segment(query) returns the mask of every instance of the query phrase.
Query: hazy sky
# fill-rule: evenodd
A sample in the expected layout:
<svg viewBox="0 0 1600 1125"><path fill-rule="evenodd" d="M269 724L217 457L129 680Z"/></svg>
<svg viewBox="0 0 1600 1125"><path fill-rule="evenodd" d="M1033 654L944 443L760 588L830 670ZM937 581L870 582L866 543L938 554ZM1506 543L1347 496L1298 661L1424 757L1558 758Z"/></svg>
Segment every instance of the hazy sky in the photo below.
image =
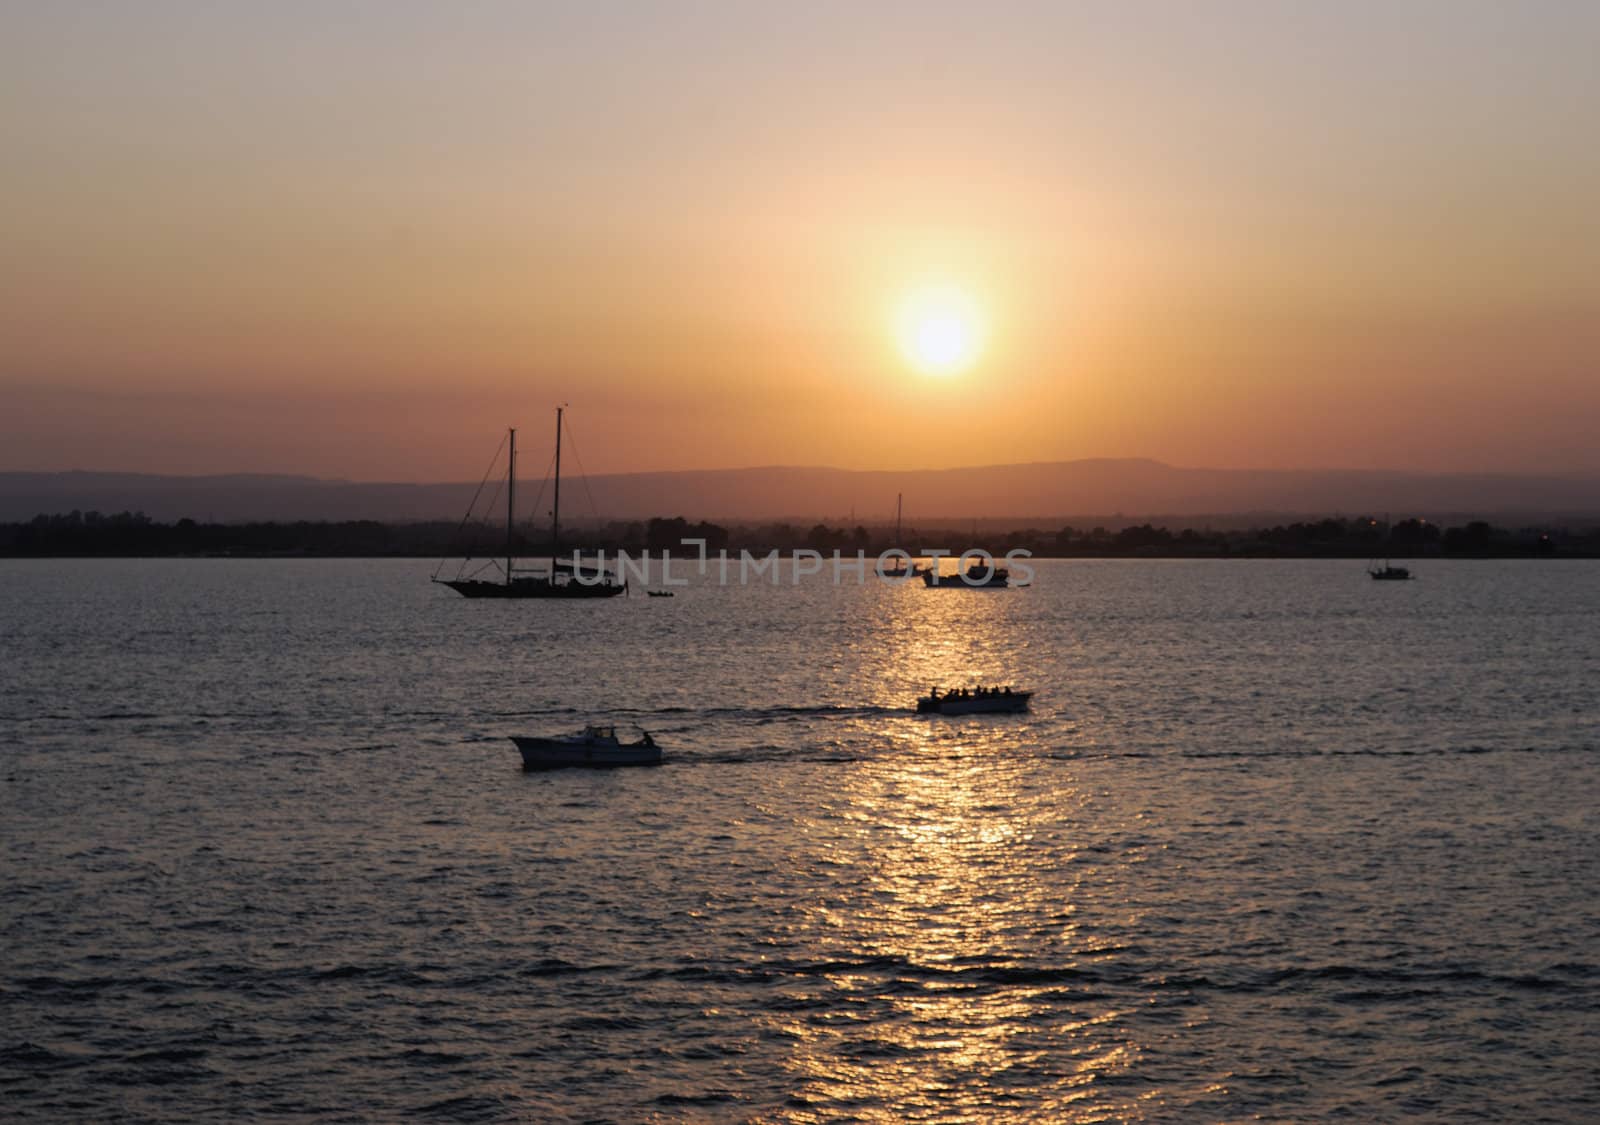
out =
<svg viewBox="0 0 1600 1125"><path fill-rule="evenodd" d="M785 463L874 468L1130 456L1209 466L1600 471L1600 3L746 3L57 2L0 6L0 470L87 468L170 472L291 471L365 479L474 479L508 424L523 426L542 464L554 404L566 401L589 472ZM982 314L984 347L964 374L920 374L896 346L894 318L903 295L931 282L959 289Z"/></svg>

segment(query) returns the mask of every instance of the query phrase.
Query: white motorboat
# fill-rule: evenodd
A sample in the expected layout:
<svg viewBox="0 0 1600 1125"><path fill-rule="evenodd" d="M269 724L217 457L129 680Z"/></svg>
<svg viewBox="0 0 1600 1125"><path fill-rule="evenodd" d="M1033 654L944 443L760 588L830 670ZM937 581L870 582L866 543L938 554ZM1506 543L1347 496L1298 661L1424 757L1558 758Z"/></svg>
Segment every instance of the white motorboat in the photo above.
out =
<svg viewBox="0 0 1600 1125"><path fill-rule="evenodd" d="M649 733L638 729L639 738L634 741L622 741L613 725L589 725L576 735L551 737L543 736L511 736L521 754L525 770L567 767L610 767L656 765L662 762L662 752Z"/></svg>

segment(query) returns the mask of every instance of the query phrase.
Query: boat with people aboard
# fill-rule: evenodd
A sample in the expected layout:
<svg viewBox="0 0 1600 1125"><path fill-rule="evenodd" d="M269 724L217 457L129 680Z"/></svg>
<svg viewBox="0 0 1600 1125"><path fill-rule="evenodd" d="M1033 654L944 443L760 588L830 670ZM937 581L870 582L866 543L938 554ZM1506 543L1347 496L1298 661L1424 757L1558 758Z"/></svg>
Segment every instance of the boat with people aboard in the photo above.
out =
<svg viewBox="0 0 1600 1125"><path fill-rule="evenodd" d="M454 578L443 579L438 576L445 564L442 560L431 581L445 585L468 598L575 598L586 599L611 597L627 592L627 582L601 567L583 567L558 559L560 540L561 443L564 409L558 406L554 464L554 501L548 569L545 573L519 573L514 552L515 495L516 491L516 429L508 430L509 449L505 484L507 492L505 557L500 579L479 578L465 570L470 558L463 560ZM500 559L490 559L478 569L501 568ZM472 515L470 508L463 528Z"/></svg>
<svg viewBox="0 0 1600 1125"><path fill-rule="evenodd" d="M954 575L941 575L935 566L922 572L923 583L930 588L962 588L983 589L1006 588L1009 584L1009 571L1005 568L996 568L990 563L975 559L965 572Z"/></svg>
<svg viewBox="0 0 1600 1125"><path fill-rule="evenodd" d="M662 751L651 735L641 728L635 727L639 738L625 742L619 737L615 726L608 724L591 724L574 736L510 736L520 751L524 770L570 767L612 767L658 765L662 760Z"/></svg>
<svg viewBox="0 0 1600 1125"><path fill-rule="evenodd" d="M918 713L934 713L948 715L984 713L1018 713L1026 710L1034 692L1017 689L1009 685L997 687L955 688L942 691L937 686L931 689L929 695L917 698L916 709Z"/></svg>

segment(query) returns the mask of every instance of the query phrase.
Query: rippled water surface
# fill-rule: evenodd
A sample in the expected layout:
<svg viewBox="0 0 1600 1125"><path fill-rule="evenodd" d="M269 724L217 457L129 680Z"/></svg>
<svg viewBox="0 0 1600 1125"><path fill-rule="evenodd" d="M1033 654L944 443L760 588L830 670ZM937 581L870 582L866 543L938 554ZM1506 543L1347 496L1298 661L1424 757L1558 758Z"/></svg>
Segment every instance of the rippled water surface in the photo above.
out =
<svg viewBox="0 0 1600 1125"><path fill-rule="evenodd" d="M1374 583L1346 562L1041 562L1033 588L1004 591L756 585L589 603L469 602L425 581L432 567L407 561L0 561L0 1100L7 1118L54 1120L318 1119L827 1121L1592 1120L1600 1117L1600 565L1427 562L1413 583ZM660 769L522 774L508 734L569 730L597 717L638 720L667 748ZM911 714L913 696L935 683L1011 682L1039 690L1031 715L950 719Z"/></svg>

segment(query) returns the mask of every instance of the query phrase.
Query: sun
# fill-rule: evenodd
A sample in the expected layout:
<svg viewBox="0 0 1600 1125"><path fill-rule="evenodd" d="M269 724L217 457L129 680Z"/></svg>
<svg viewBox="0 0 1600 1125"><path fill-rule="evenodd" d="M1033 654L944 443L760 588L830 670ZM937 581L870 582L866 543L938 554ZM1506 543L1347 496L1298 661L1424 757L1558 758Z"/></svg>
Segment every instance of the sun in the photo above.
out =
<svg viewBox="0 0 1600 1125"><path fill-rule="evenodd" d="M901 300L897 310L895 325L896 338L903 355L916 370L929 375L953 375L969 369L979 357L984 343L984 322L981 309L968 293L957 285L941 283L922 286L907 293Z"/></svg>

